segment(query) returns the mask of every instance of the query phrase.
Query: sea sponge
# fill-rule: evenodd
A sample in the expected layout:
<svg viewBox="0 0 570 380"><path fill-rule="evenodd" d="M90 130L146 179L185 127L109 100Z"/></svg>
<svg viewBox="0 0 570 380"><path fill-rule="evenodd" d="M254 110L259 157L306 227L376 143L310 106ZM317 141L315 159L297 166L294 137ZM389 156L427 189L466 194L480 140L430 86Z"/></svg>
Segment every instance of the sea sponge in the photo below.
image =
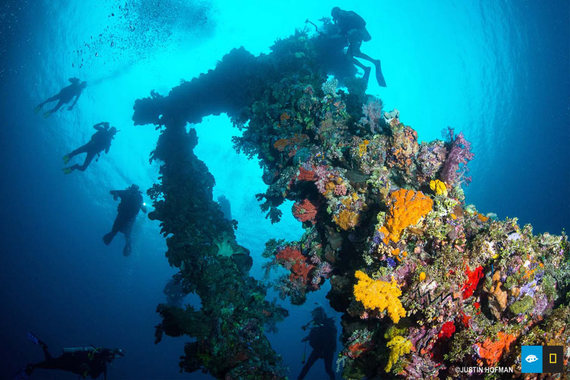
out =
<svg viewBox="0 0 570 380"><path fill-rule="evenodd" d="M432 210L433 204L432 199L426 196L421 192L417 192L412 190L400 189L393 192L389 195L389 214L384 225L379 230L384 236L383 240L386 245L391 240L394 242L398 242L404 229L411 225L415 224Z"/></svg>
<svg viewBox="0 0 570 380"><path fill-rule="evenodd" d="M398 359L402 356L411 352L412 347L412 343L410 340L406 339L402 336L396 336L387 343L387 347L391 349L389 356L388 362L384 370L389 373L393 365L397 363Z"/></svg>
<svg viewBox="0 0 570 380"><path fill-rule="evenodd" d="M367 147L370 142L369 140L363 140L363 142L359 144L358 149L358 153L359 157L362 157L367 151Z"/></svg>
<svg viewBox="0 0 570 380"><path fill-rule="evenodd" d="M486 361L487 365L492 367L496 365L504 352L508 352L512 343L516 340L516 336L508 334L503 332L499 332L497 338L496 342L488 338L482 343L476 343L477 348L479 356Z"/></svg>
<svg viewBox="0 0 570 380"><path fill-rule="evenodd" d="M398 323L401 317L405 317L406 311L398 297L402 294L397 283L393 278L391 282L371 279L365 272L359 270L355 272L355 276L358 280L358 283L354 285L354 295L356 300L361 302L366 309L377 309L381 312L387 309L388 314L394 323Z"/></svg>
<svg viewBox="0 0 570 380"><path fill-rule="evenodd" d="M468 279L464 283L462 287L462 299L466 299L472 296L478 285L480 279L484 277L483 268L484 267L480 266L471 271L467 264L465 271L466 276L467 275Z"/></svg>
<svg viewBox="0 0 570 380"><path fill-rule="evenodd" d="M431 180L430 183L430 189L435 192L436 195L442 195L447 196L448 192L447 187L445 183L441 181L436 179L437 180Z"/></svg>
<svg viewBox="0 0 570 380"><path fill-rule="evenodd" d="M339 214L333 217L334 222L341 228L344 230L348 230L354 228L358 224L359 220L359 214L355 212L350 210L345 209L341 211L340 210Z"/></svg>
<svg viewBox="0 0 570 380"><path fill-rule="evenodd" d="M494 274L492 278L492 284L491 288L487 291L488 295L489 303L489 309L491 313L498 320L500 319L501 315L506 308L507 304L507 292L501 289L502 284L500 281L501 271L497 270Z"/></svg>

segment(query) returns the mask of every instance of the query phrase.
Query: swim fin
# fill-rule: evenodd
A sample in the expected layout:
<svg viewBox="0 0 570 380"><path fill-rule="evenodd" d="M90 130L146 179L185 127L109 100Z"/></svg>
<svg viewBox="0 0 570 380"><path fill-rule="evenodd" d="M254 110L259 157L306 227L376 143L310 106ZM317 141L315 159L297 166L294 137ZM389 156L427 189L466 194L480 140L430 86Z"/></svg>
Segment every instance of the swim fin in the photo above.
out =
<svg viewBox="0 0 570 380"><path fill-rule="evenodd" d="M371 70L371 68L369 67L365 67L364 70L364 74L362 78L363 78L364 82L365 83L367 84L368 82Z"/></svg>
<svg viewBox="0 0 570 380"><path fill-rule="evenodd" d="M131 245L132 244L128 243L124 246L123 253L123 255L126 257L130 255L131 253Z"/></svg>
<svg viewBox="0 0 570 380"><path fill-rule="evenodd" d="M64 165L65 164L67 164L70 160L70 156L66 154L67 155L63 156Z"/></svg>
<svg viewBox="0 0 570 380"><path fill-rule="evenodd" d="M375 63L375 68L376 78L379 85L379 86L383 87L387 87L384 77L382 73L381 66L381 62L380 60L376 60Z"/></svg>
<svg viewBox="0 0 570 380"><path fill-rule="evenodd" d="M66 174L71 174L73 171L74 170L70 167L66 168L64 168L62 169L64 173L64 174L68 175Z"/></svg>
<svg viewBox="0 0 570 380"><path fill-rule="evenodd" d="M19 370L17 374L12 377L12 380L29 380L31 375L33 371L33 365L29 365L25 368L23 368Z"/></svg>
<svg viewBox="0 0 570 380"><path fill-rule="evenodd" d="M41 341L32 333L31 332L27 332L27 339L33 343L37 345L39 345Z"/></svg>
<svg viewBox="0 0 570 380"><path fill-rule="evenodd" d="M52 113L51 111L48 111L44 113L43 116L44 118L48 118Z"/></svg>
<svg viewBox="0 0 570 380"><path fill-rule="evenodd" d="M42 107L43 106L39 105L35 107L34 110L34 111L36 114L40 112L42 108Z"/></svg>
<svg viewBox="0 0 570 380"><path fill-rule="evenodd" d="M113 239L114 238L114 234L111 232L104 235L103 240L103 241L105 245L109 245Z"/></svg>

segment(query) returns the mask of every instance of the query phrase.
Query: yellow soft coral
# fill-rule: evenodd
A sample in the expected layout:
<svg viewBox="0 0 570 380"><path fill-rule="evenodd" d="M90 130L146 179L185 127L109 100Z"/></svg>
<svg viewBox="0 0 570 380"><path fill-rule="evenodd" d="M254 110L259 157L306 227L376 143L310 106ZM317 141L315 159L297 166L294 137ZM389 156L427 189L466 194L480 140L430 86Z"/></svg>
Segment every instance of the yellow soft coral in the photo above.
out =
<svg viewBox="0 0 570 380"><path fill-rule="evenodd" d="M356 300L361 302L366 309L377 309L381 312L387 309L388 314L394 323L398 323L401 317L406 316L406 311L402 305L398 297L402 294L398 285L394 279L390 282L372 279L364 272L357 270L354 276L358 279L358 283L354 285L354 295Z"/></svg>
<svg viewBox="0 0 570 380"><path fill-rule="evenodd" d="M396 336L387 343L387 347L391 349L388 362L384 370L389 373L393 365L397 363L398 359L402 356L411 352L412 346L412 342L409 340L401 336Z"/></svg>
<svg viewBox="0 0 570 380"><path fill-rule="evenodd" d="M358 149L359 147L359 151L358 153L359 157L362 157L367 151L367 147L370 142L369 140L363 140L363 142L359 144Z"/></svg>
<svg viewBox="0 0 570 380"><path fill-rule="evenodd" d="M340 227L344 230L348 230L355 227L358 223L359 219L359 214L353 211L344 209L338 215L333 217L334 222Z"/></svg>
<svg viewBox="0 0 570 380"><path fill-rule="evenodd" d="M379 230L384 236L383 242L387 245L390 239L394 242L398 242L404 229L411 225L415 224L432 210L433 204L432 199L426 196L420 191L416 192L412 190L399 189L393 192L389 196L389 214L384 225Z"/></svg>
<svg viewBox="0 0 570 380"><path fill-rule="evenodd" d="M448 193L446 184L445 183L441 181L436 179L437 180L431 180L430 183L430 189L435 192L436 195L442 195L447 196Z"/></svg>

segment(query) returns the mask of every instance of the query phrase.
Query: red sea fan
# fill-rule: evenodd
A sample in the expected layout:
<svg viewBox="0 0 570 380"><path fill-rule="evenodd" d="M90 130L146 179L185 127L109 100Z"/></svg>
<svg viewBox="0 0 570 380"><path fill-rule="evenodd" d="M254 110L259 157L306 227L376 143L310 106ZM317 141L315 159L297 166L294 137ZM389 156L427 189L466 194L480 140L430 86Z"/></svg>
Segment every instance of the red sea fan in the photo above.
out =
<svg viewBox="0 0 570 380"><path fill-rule="evenodd" d="M302 222L310 221L315 225L315 219L317 212L317 207L307 199L306 199L301 202L296 202L293 206L293 214L296 219Z"/></svg>
<svg viewBox="0 0 570 380"><path fill-rule="evenodd" d="M472 296L480 280L483 276L483 270L482 266L477 267L477 268L471 272L469 266L466 267L465 273L468 277L467 281L463 285L462 289L463 293L462 296L464 300Z"/></svg>

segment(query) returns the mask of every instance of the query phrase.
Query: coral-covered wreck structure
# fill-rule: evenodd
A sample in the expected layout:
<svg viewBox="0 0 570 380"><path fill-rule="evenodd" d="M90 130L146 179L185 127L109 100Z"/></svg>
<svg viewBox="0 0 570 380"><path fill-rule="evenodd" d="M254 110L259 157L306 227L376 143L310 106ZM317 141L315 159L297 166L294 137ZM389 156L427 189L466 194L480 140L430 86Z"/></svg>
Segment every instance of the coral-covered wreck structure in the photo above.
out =
<svg viewBox="0 0 570 380"><path fill-rule="evenodd" d="M164 319L157 329L157 341L165 334L191 337L180 364L184 371L202 370L223 379L281 379L287 375L263 333L288 314L284 309L265 300L265 287L248 275L249 252L235 242L234 223L224 218L218 204L212 199L213 176L193 152L198 140L191 124L198 124L205 115L227 113L242 135L233 141L236 150L260 160L267 191L256 196L273 223L281 219L280 205L286 200L294 201L292 212L306 230L300 241L267 241L265 253L267 267L282 266L289 272L273 285L295 304L303 304L307 293L318 289L327 279L333 285L327 297L332 307L342 314L342 350L337 361L345 379L468 377L460 368L475 366L505 367L520 375L520 345L565 345L565 362L569 360L570 328L570 253L567 235L533 234L531 225L519 226L516 219L497 220L466 204L462 187L467 181L467 162L473 158L469 142L450 128L447 141L418 142L417 132L400 121L398 111L384 112L381 101L365 94L366 83L354 76L354 66L343 56L342 43L331 37L325 32L313 35L303 31L275 43L270 54L254 57L243 49L233 50L220 61L216 68L172 89L168 95L152 94L135 102L133 120L137 125L153 124L162 131L152 158L161 161L160 182L148 191L156 207L150 218L161 220L162 232L167 239L169 263L179 269L185 291L198 293L203 304L200 310L161 305L157 309Z"/></svg>

